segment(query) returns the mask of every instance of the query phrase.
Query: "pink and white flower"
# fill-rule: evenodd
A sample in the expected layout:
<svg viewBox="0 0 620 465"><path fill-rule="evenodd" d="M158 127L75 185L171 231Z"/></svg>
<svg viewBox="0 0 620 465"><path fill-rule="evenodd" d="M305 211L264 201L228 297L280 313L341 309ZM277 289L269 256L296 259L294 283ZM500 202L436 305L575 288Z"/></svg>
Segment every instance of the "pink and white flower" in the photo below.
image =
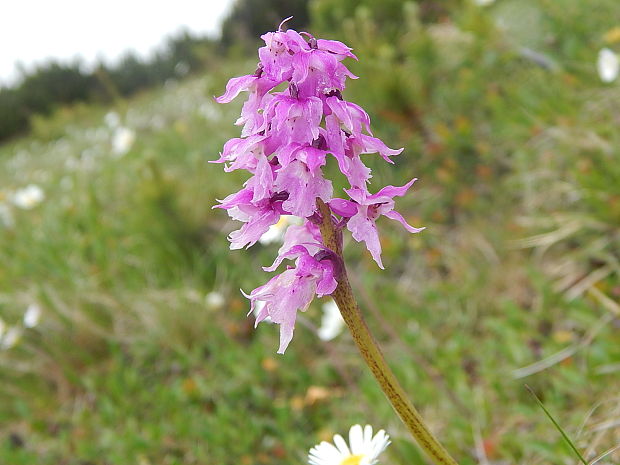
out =
<svg viewBox="0 0 620 465"><path fill-rule="evenodd" d="M335 227L342 228L346 224L356 240L364 243L381 268L381 249L375 221L380 215L397 220L413 233L420 230L409 225L394 209L394 197L403 195L414 181L402 187L388 186L373 195L366 189L372 174L361 158L365 154L377 154L388 162L403 151L392 149L371 133L369 115L359 106L343 99L346 78L357 79L342 62L347 58L357 59L349 47L337 41L319 39L290 29L266 33L261 37L266 44L258 50L259 63L254 73L230 79L224 94L215 100L220 103L228 103L245 91L248 95L237 124L243 126L240 137L227 141L217 162L225 164L225 171L246 170L251 176L240 191L221 200L217 208L225 209L231 218L245 224L229 235L231 249L249 247L258 241L267 241L270 233L278 229L282 218L298 218L302 225L291 225L282 236L283 244L273 265L264 270L273 272L285 260L293 260L294 264L248 294L257 324L267 318L280 326L280 353L284 352L293 335L297 312L306 310L315 296L329 295L336 289L341 265L334 251L326 250L316 224L321 220L317 205L318 198L330 207ZM339 168L349 181L348 198L334 198L332 182L323 175L328 155L335 157ZM281 91L273 90L285 82L288 87Z"/></svg>

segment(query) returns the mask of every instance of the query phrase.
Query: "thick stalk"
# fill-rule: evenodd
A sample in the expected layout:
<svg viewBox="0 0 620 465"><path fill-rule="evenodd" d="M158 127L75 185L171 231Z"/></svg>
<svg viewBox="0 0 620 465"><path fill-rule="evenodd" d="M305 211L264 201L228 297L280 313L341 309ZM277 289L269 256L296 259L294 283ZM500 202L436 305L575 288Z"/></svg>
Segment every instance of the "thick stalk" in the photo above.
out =
<svg viewBox="0 0 620 465"><path fill-rule="evenodd" d="M363 358L396 412L419 445L437 465L457 465L457 463L433 435L409 399L387 363L377 343L365 322L364 318L354 297L347 275L342 255L342 247L341 232L334 228L330 208L317 198L322 220L320 227L324 245L329 249L336 253L339 259L341 267L338 280L338 285L332 296L337 304L344 319Z"/></svg>

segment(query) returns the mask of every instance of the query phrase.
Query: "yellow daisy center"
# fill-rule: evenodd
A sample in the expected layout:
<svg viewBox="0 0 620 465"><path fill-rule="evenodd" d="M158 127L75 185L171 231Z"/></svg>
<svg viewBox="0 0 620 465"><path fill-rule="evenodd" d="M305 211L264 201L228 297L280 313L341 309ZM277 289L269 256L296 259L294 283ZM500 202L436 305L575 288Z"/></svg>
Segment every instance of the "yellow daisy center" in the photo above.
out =
<svg viewBox="0 0 620 465"><path fill-rule="evenodd" d="M364 455L350 455L341 461L339 465L360 465L361 461L364 457Z"/></svg>

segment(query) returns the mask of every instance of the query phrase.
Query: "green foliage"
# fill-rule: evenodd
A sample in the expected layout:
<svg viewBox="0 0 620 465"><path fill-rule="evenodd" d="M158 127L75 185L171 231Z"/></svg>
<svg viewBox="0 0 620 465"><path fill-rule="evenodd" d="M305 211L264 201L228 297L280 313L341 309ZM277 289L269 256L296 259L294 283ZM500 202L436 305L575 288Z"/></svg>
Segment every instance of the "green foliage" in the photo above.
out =
<svg viewBox="0 0 620 465"><path fill-rule="evenodd" d="M34 118L48 115L62 107L77 102L109 102L116 98L130 96L143 89L162 84L169 79L182 77L189 73L203 69L216 54L215 40L204 37L195 37L185 31L168 39L161 51L149 59L143 60L131 53L123 57L118 64L107 66L100 63L93 72L84 72L81 63L62 64L54 61L38 66L35 70L25 72L21 82L14 88L0 88L0 142L32 127Z"/></svg>
<svg viewBox="0 0 620 465"><path fill-rule="evenodd" d="M0 141L25 130L28 126L28 117L25 108L23 108L18 91L14 89L0 88Z"/></svg>
<svg viewBox="0 0 620 465"><path fill-rule="evenodd" d="M564 440L567 445L575 454L584 465L588 465L588 462L584 458L564 431L544 405L536 395L534 391L530 387L526 385L526 387L535 399L538 404L562 436Z"/></svg>
<svg viewBox="0 0 620 465"><path fill-rule="evenodd" d="M19 93L21 97L21 103L28 113L49 114L53 107L62 104L67 104L88 98L92 84L92 77L81 71L81 64L77 62L69 65L65 65L55 62L51 62L45 65L40 66L24 78L19 88Z"/></svg>
<svg viewBox="0 0 620 465"><path fill-rule="evenodd" d="M308 0L236 0L231 12L223 22L221 43L224 48L240 47L245 50L252 53L260 35L270 31L276 30L281 21L287 17L294 16L290 26L297 30L303 30L309 25Z"/></svg>

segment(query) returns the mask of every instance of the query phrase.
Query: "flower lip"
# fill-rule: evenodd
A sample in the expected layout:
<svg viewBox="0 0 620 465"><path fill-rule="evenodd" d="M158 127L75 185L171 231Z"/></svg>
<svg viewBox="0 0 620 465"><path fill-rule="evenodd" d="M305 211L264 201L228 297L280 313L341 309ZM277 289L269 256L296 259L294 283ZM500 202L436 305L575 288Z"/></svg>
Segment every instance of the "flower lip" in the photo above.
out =
<svg viewBox="0 0 620 465"><path fill-rule="evenodd" d="M336 213L341 216L346 217L351 217L355 215L358 210L356 206L357 202L347 200L338 198L333 198L329 203L330 208Z"/></svg>
<svg viewBox="0 0 620 465"><path fill-rule="evenodd" d="M318 251L313 257L317 262L329 261L333 264L333 271L334 277L338 278L341 274L343 270L343 265L338 255L331 250L325 248Z"/></svg>

